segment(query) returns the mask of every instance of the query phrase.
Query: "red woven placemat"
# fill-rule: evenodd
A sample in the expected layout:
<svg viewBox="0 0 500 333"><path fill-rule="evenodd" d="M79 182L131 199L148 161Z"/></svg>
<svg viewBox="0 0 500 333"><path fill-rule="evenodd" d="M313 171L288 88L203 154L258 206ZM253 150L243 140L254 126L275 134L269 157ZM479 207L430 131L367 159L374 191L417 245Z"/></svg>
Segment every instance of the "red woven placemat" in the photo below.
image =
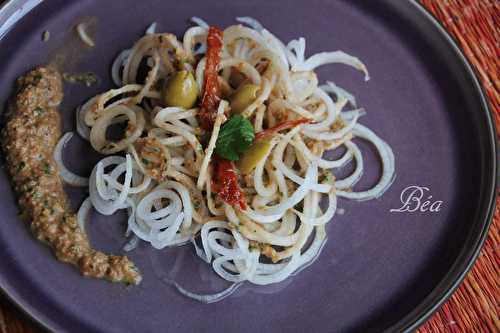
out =
<svg viewBox="0 0 500 333"><path fill-rule="evenodd" d="M461 333L465 332L476 333L500 332L499 308L500 294L500 208L500 195L497 199L497 207L492 226L484 247L475 265L462 284L446 304L426 323L416 332L420 333ZM500 0L421 0L425 7L436 16L456 39L475 69L488 95L497 126L500 129ZM7 301L0 297L0 333L22 333L41 332L38 328L21 314Z"/></svg>

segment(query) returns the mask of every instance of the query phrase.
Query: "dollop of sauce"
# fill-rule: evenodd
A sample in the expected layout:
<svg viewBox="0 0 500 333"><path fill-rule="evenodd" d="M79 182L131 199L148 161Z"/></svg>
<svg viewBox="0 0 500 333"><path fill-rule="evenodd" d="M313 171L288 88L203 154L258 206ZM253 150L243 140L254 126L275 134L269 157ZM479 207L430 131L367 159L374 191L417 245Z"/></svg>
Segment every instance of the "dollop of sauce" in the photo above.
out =
<svg viewBox="0 0 500 333"><path fill-rule="evenodd" d="M60 260L74 265L86 276L106 279L113 282L122 282L130 284L138 284L141 280L141 276L135 265L125 256L108 255L92 248L86 235L78 226L76 215L69 211L68 200L64 191L58 168L53 158L53 151L61 135L60 124L60 117L57 107L62 102L63 94L61 75L52 67L38 67L17 80L17 92L9 107L6 124L2 131L2 144L12 184L17 195L22 217L27 220L35 237L52 248L56 256Z"/></svg>

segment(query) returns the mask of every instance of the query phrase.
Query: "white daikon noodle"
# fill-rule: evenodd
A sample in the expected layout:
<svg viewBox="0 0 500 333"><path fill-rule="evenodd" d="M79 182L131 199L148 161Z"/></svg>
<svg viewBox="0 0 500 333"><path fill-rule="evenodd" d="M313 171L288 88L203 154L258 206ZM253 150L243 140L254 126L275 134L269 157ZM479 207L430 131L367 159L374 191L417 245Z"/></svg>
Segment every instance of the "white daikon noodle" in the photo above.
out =
<svg viewBox="0 0 500 333"><path fill-rule="evenodd" d="M84 187L88 186L89 182L88 178L82 177L73 173L67 169L63 162L62 152L67 143L70 141L73 136L73 132L68 132L61 137L55 148L54 153L54 159L59 169L59 173L64 182L72 186Z"/></svg>
<svg viewBox="0 0 500 333"><path fill-rule="evenodd" d="M95 46L95 42L93 40L88 34L86 30L87 27L85 23L80 23L76 26L76 30L78 35L84 44L85 44L90 47L94 47Z"/></svg>
<svg viewBox="0 0 500 333"><path fill-rule="evenodd" d="M379 197L390 186L395 174L394 155L389 145L368 128L357 123L365 109L346 110L347 106L357 108L355 96L331 82L319 86L315 71L318 66L340 63L361 71L365 79L369 79L368 71L360 60L341 51L325 52L306 57L304 37L284 44L253 18L244 17L237 20L249 26L235 25L225 29L220 69L222 86L230 90L229 78L231 68L237 68L246 79L260 87L259 96L241 114L249 119L257 133L287 120L306 118L312 121L277 133L270 142L270 150L251 173L240 177L240 185L245 194L248 207L231 206L221 201L212 189L212 181L215 177L212 156L219 132L228 115L228 104L224 99L220 103L213 131L206 133L198 124L198 108L186 109L163 105L160 96L161 83L179 66L192 70L201 88L203 82L208 24L199 18L192 18L197 25L188 29L181 42L169 33L156 33L156 23L147 29L147 33L130 48L120 52L112 67L112 79L119 88L94 96L80 108L77 120L78 133L88 140L98 152L109 155L95 166L89 180L89 199L84 204L78 219L83 226L90 204L101 214L110 215L121 209L128 211L128 230L133 236L126 249L133 249L139 239L158 249L186 243L194 243L197 255L207 262L220 277L237 285L244 281L262 285L280 282L309 265L318 257L326 240L325 225L334 219L338 198L365 200ZM377 184L372 188L358 192L353 189L362 176L364 169L362 153L354 139L363 140L374 145L380 157L383 171ZM343 179L336 179L333 172L352 160L357 165L352 174ZM226 291L213 295L196 295L183 289L181 293L205 302L211 302L228 295ZM126 125L121 140L108 139L108 127ZM62 164L65 175L77 185L84 184L86 180L70 173ZM144 80L138 80L140 63L146 64L149 72ZM334 160L326 159L325 154L337 150L344 153ZM329 203L323 212L319 204L323 197ZM205 147L201 144L203 135L210 138ZM58 154L70 136L64 136Z"/></svg>

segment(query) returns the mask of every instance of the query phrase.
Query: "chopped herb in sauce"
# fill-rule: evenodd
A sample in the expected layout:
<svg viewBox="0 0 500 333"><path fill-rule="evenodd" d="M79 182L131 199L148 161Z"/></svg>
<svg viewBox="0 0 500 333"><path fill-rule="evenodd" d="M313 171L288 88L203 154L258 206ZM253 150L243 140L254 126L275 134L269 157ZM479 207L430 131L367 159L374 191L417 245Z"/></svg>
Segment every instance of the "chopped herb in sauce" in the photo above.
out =
<svg viewBox="0 0 500 333"><path fill-rule="evenodd" d="M18 164L17 168L18 172L24 169L26 165L27 164L23 161L22 161Z"/></svg>
<svg viewBox="0 0 500 333"><path fill-rule="evenodd" d="M52 171L52 169L49 163L45 162L44 161L42 168L43 166L43 170L45 174L50 175L51 175Z"/></svg>
<svg viewBox="0 0 500 333"><path fill-rule="evenodd" d="M193 203L193 208L196 210L198 210L201 206L200 202L198 200L194 200Z"/></svg>
<svg viewBox="0 0 500 333"><path fill-rule="evenodd" d="M332 173L331 171L327 170L319 177L321 177L320 182L322 183L329 184L333 185L335 181L335 177Z"/></svg>
<svg viewBox="0 0 500 333"><path fill-rule="evenodd" d="M36 107L34 111L35 115L38 116L39 116L43 114L45 110L41 107Z"/></svg>
<svg viewBox="0 0 500 333"><path fill-rule="evenodd" d="M33 76L33 82L31 82L35 85L38 84L41 80L42 79L42 75L38 74L37 74Z"/></svg>
<svg viewBox="0 0 500 333"><path fill-rule="evenodd" d="M29 223L36 239L46 242L54 251L60 260L74 265L86 276L100 278L104 277L114 282L139 283L141 276L131 261L126 256L110 256L92 248L85 233L78 226L75 215L70 212L66 205L67 199L52 157L56 142L60 135L57 112L48 112L56 109L48 109L48 106L60 104L62 97L62 85L60 75L52 68L39 67L31 71L17 81L17 92L2 130L2 146L13 186L19 196L20 216ZM103 258L117 258L109 263L103 261ZM33 119L43 113L43 118Z"/></svg>
<svg viewBox="0 0 500 333"><path fill-rule="evenodd" d="M84 84L88 87L98 83L98 78L96 74L92 72L88 72L84 73L74 74L67 73L63 73L63 80L69 83L75 83Z"/></svg>

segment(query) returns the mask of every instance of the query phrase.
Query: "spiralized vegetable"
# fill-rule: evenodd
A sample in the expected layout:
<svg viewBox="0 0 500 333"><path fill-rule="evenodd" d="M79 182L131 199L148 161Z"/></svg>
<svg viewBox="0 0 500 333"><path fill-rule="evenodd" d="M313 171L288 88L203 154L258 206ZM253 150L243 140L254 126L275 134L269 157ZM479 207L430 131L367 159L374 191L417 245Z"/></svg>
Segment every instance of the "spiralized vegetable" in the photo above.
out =
<svg viewBox="0 0 500 333"><path fill-rule="evenodd" d="M97 151L107 155L121 153L126 154L105 157L93 169L89 182L89 199L85 201L78 215L79 223L84 224L91 204L101 214L110 215L123 208L129 213L128 230L134 235L126 245L127 251L135 249L139 239L158 249L186 243L194 244L197 255L209 264L220 277L233 283L228 289L213 295L196 295L177 285L178 290L186 296L209 303L226 297L244 281L260 285L280 282L307 267L318 258L326 240L326 226L336 215L338 198L361 200L377 198L391 185L395 174L394 155L389 145L368 128L357 122L366 111L357 107L355 96L330 81L320 86L314 70L320 66L338 63L348 65L362 72L367 81L369 76L366 66L357 58L340 51L319 53L306 58L305 38L300 38L285 44L253 18L239 17L238 21L249 26L233 25L224 29L219 78L223 95L217 111L214 128L210 131L203 130L198 122L199 109L195 107L188 110L175 106L163 105L159 85L177 70L189 70L198 82L198 101L202 96L206 59L208 23L198 18L191 18L198 25L188 29L180 43L174 35L156 32L156 24L151 25L144 36L132 47L121 52L112 65L112 78L118 88L96 95L80 108L77 119L78 133L89 141ZM222 125L230 116L229 97L241 84L253 84L259 89L256 97L240 114L249 120L258 135L268 141L266 150L248 174L239 176L239 184L245 194L247 209L222 202L214 187L215 173L214 150ZM380 157L383 171L377 184L370 189L358 192L354 189L364 170L362 153L354 139L366 140L375 147ZM351 161L357 166L347 178L336 179L333 172ZM110 126L120 123L127 125L121 139L111 140L107 133ZM149 71L144 81L139 81L137 72L144 63ZM327 153L338 149L345 151L338 159L327 159ZM265 131L286 121L299 125L281 127L272 133ZM329 204L323 212L319 204L323 197ZM349 104L356 109L345 110Z"/></svg>
<svg viewBox="0 0 500 333"><path fill-rule="evenodd" d="M69 132L61 137L54 150L54 159L59 169L59 173L64 182L70 185L80 187L84 187L88 186L89 182L88 178L83 177L79 176L68 170L64 164L62 154L63 149L73 136L73 132Z"/></svg>

